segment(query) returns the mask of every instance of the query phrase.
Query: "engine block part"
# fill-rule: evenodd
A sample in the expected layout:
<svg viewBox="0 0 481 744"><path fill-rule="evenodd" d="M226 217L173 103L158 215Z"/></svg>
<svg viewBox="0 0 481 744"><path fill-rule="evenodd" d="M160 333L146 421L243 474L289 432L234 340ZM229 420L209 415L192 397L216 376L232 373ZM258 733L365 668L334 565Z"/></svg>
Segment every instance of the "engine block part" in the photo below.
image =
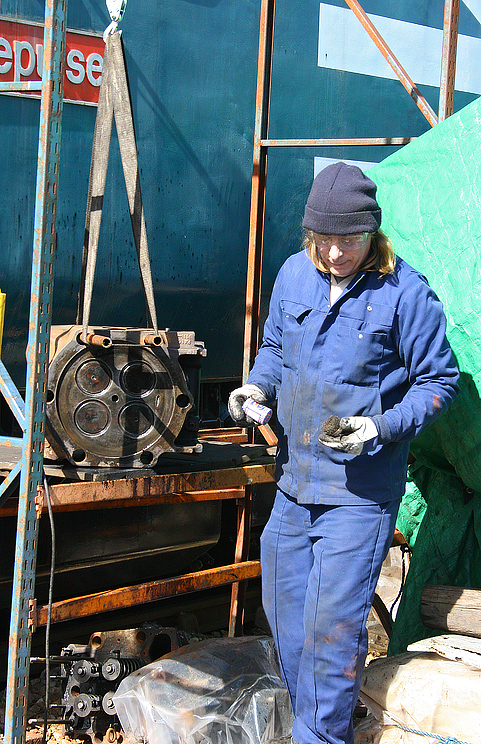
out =
<svg viewBox="0 0 481 744"><path fill-rule="evenodd" d="M141 662L136 659L124 659L112 657L102 664L101 672L104 679L111 681L120 681L141 666Z"/></svg>
<svg viewBox="0 0 481 744"><path fill-rule="evenodd" d="M155 624L149 624L142 627L126 630L93 633L87 645L70 644L62 650L60 673L62 684L62 704L65 733L72 738L90 737L92 744L110 743L122 740L122 734L112 697L122 679L134 671L163 655L177 649L180 645L178 632L173 628L162 627Z"/></svg>
<svg viewBox="0 0 481 744"><path fill-rule="evenodd" d="M200 358L206 354L203 344L195 341L194 333L162 331L157 336L144 329L111 328L97 327L83 340L81 326L52 326L46 412L47 421L46 434L49 445L45 456L66 459L78 466L131 467L153 467L163 452L173 451L190 452L202 449L196 439L196 420L193 394L189 387L192 377L192 368L198 370ZM107 343L88 343L96 338L103 338ZM183 428L187 435L180 436Z"/></svg>

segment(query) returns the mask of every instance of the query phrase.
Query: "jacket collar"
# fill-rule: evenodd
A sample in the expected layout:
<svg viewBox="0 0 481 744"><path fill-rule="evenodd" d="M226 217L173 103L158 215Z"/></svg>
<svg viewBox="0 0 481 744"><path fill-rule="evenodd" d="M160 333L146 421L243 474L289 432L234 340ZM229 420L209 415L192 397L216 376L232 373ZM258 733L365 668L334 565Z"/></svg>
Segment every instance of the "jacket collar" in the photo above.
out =
<svg viewBox="0 0 481 744"><path fill-rule="evenodd" d="M343 301L346 297L366 276L368 272L364 271L360 271L353 276L350 282L339 297L334 304L335 305ZM318 270L317 272L323 282L322 286L330 307L330 296L331 274L329 273L322 272Z"/></svg>

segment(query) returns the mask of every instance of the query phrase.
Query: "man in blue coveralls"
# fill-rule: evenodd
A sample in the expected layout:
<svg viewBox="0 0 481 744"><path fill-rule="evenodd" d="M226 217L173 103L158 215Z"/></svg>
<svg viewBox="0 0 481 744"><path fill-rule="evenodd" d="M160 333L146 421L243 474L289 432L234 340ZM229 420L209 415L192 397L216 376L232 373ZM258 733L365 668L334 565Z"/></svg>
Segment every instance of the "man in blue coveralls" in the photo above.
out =
<svg viewBox="0 0 481 744"><path fill-rule="evenodd" d="M263 604L276 643L283 677L291 698L295 719L291 736L300 744L353 744L352 718L367 652L366 622L383 560L391 544L399 503L404 491L409 441L439 416L457 396L458 371L445 335L445 319L440 302L423 276L394 254L387 236L380 230L381 211L376 199L376 186L359 168L340 162L328 166L315 177L305 210L303 225L305 232L304 250L288 258L277 276L264 329L264 339L246 384L232 392L228 403L231 416L242 425L253 423L241 409L247 397L266 405L276 402L279 431L276 477L279 490L261 541Z"/></svg>

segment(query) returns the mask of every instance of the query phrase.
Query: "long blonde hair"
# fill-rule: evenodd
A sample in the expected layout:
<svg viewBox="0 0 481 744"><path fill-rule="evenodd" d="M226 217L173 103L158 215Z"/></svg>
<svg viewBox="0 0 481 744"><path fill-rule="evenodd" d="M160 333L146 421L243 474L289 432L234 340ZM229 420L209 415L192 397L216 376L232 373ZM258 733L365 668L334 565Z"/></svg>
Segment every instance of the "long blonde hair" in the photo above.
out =
<svg viewBox="0 0 481 744"><path fill-rule="evenodd" d="M396 262L396 257L390 240L386 234L380 229L371 234L371 246L368 254L360 269L366 271L376 271L382 274L393 274ZM325 273L329 273L329 269L323 262L319 251L315 242L315 232L306 229L302 246L312 262L319 270Z"/></svg>

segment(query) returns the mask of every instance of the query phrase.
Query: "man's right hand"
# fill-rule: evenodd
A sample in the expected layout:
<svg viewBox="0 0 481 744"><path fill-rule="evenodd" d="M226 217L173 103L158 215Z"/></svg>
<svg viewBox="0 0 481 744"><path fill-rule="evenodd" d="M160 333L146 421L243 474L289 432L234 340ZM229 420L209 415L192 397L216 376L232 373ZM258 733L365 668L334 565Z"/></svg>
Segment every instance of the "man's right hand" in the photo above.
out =
<svg viewBox="0 0 481 744"><path fill-rule="evenodd" d="M256 423L250 417L246 415L242 407L245 401L249 398L263 405L267 404L267 399L262 390L253 384L246 384L232 391L229 397L228 404L228 410L233 420L238 424L244 426L251 426Z"/></svg>

